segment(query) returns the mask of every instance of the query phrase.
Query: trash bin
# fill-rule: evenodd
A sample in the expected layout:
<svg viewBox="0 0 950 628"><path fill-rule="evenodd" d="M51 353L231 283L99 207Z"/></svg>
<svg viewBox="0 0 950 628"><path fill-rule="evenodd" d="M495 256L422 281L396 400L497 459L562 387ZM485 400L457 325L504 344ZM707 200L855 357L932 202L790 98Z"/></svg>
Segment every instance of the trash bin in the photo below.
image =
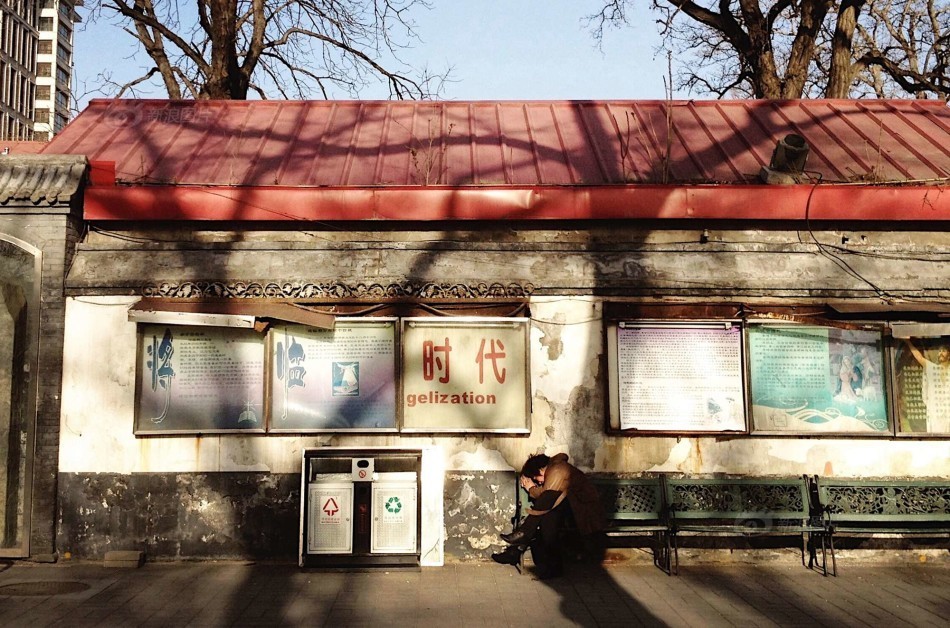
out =
<svg viewBox="0 0 950 628"><path fill-rule="evenodd" d="M419 566L421 452L397 450L347 450L317 448L304 450L302 469L300 566Z"/></svg>

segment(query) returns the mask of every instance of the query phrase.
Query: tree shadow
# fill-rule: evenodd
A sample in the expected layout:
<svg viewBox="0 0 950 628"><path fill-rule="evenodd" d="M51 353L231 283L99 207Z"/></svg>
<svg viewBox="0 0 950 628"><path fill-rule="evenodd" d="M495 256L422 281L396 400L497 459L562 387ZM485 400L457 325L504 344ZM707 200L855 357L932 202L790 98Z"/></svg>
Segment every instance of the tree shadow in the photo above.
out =
<svg viewBox="0 0 950 628"><path fill-rule="evenodd" d="M621 584L599 560L589 560L581 562L569 561L565 566L565 576L543 580L542 583L560 596L559 608L562 615L574 625L592 628L614 625L633 626L655 626L665 623L645 606ZM533 568L529 568L527 573L531 573Z"/></svg>

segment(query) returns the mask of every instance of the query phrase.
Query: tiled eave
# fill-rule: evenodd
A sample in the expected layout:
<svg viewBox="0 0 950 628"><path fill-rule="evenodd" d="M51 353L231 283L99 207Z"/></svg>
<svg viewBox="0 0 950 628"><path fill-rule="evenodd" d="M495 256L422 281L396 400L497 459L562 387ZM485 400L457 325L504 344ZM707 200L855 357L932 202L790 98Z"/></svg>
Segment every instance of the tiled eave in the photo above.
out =
<svg viewBox="0 0 950 628"><path fill-rule="evenodd" d="M73 155L54 156L17 154L0 157L0 205L20 205L49 206L69 203L84 181L87 164L85 156Z"/></svg>

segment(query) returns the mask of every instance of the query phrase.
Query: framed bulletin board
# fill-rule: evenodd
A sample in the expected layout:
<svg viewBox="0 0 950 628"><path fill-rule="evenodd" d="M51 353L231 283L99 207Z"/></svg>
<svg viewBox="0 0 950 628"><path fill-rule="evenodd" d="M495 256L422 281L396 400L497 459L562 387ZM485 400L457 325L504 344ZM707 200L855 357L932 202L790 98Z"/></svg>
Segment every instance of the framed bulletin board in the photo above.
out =
<svg viewBox="0 0 950 628"><path fill-rule="evenodd" d="M269 432L371 431L396 431L396 318L337 318L334 329L319 329L296 325L276 326L269 331L270 377Z"/></svg>
<svg viewBox="0 0 950 628"><path fill-rule="evenodd" d="M645 432L744 432L746 425L741 326L734 322L621 322L607 326L609 384L609 421L611 430Z"/></svg>
<svg viewBox="0 0 950 628"><path fill-rule="evenodd" d="M950 326L945 324L903 325L896 324L892 326L894 341L892 360L895 418L898 436L934 436L947 437L950 433Z"/></svg>
<svg viewBox="0 0 950 628"><path fill-rule="evenodd" d="M753 427L755 433L798 434L836 434L886 436L892 434L887 408L882 331L801 325L776 325L762 324L747 326Z"/></svg>
<svg viewBox="0 0 950 628"><path fill-rule="evenodd" d="M401 366L402 386L400 397L403 432L500 432L525 433L529 432L530 402L529 357L528 346L529 320L525 318L461 317L457 318L402 318L401 342L402 346Z"/></svg>
<svg viewBox="0 0 950 628"><path fill-rule="evenodd" d="M153 434L233 432L264 432L264 337L253 330L228 328L148 324L139 326L138 337L135 418L135 433L140 435Z"/></svg>

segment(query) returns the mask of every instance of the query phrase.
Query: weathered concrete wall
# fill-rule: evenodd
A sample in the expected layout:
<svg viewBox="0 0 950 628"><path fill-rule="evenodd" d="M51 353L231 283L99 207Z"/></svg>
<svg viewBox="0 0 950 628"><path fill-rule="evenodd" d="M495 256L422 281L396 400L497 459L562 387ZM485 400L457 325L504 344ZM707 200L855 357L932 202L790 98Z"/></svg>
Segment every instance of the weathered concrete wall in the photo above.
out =
<svg viewBox="0 0 950 628"><path fill-rule="evenodd" d="M535 295L591 294L659 299L795 299L801 301L836 298L944 299L948 291L950 233L923 231L894 231L890 226L862 231L832 228L801 232L785 225L745 229L651 227L632 223L589 224L586 229L538 229L536 224L481 231L378 231L220 232L186 233L168 229L129 233L131 243L95 233L84 243L67 282L72 294L141 294L144 288L159 294L195 295L189 282L220 282L235 295L238 284L273 284L277 298L285 285L307 288L283 296L314 299L364 295L345 289L361 284L422 286L420 294L435 295L439 286L476 286L481 283L531 285Z"/></svg>
<svg viewBox="0 0 950 628"><path fill-rule="evenodd" d="M95 232L83 243L67 280L67 319L60 459L62 490L60 549L88 555L103 551L110 535L156 555L285 554L283 541L261 545L265 529L251 529L263 497L247 486L265 478L283 488L266 494L276 500L276 540L298 532L289 511L294 489L281 478L298 474L302 448L319 446L422 447L439 452L444 475L444 508L432 518L444 526L444 552L449 559L485 558L497 545L497 533L510 529L515 471L530 453L565 451L581 469L606 473L675 472L693 474L892 476L950 476L946 440L738 436L628 437L606 434L606 379L604 353L604 305L608 300L644 303L708 303L722 301L779 305L823 303L835 299L882 304L881 296L898 301L941 301L948 293L950 234L873 228L860 232L831 228L810 232L783 225L740 229L709 225L688 229L618 223L555 229L515 224L504 230L483 225L464 231L435 231L430 228L364 232L342 228L317 231L187 231L163 227L122 234L132 240ZM315 302L388 297L486 299L498 287L510 294L530 294L531 431L529 435L227 435L136 438L133 434L135 325L127 321L126 308L140 295L300 298ZM84 529L85 514L106 508L94 495L111 490L129 495L126 504L162 502L157 520L116 521L94 512L95 529ZM194 544L197 530L228 530L204 548ZM171 498L149 496L146 487L153 479ZM173 534L171 520L188 528ZM167 530L160 538L148 530Z"/></svg>
<svg viewBox="0 0 950 628"><path fill-rule="evenodd" d="M566 451L580 468L598 472L781 475L819 474L849 476L950 476L946 440L771 438L752 436L670 437L625 437L606 434L601 300L593 297L540 297L532 299L531 363L532 411L530 435L407 436L387 435L224 435L136 438L133 434L135 324L128 322L126 308L136 299L113 296L69 299L68 305L60 468L62 481L59 550L91 556L121 539L156 556L257 555L268 550L281 557L287 549L278 541L297 533L297 520L289 515L292 488L274 492L276 524L284 526L279 532L254 528L262 496L246 487L260 477L298 475L302 448L318 446L380 446L433 447L441 451L445 470L444 508L445 554L450 559L484 558L497 547L497 532L508 531L513 508L514 472L530 453ZM122 504L131 509L159 500L175 511L159 521L188 525L173 535L173 525L139 520L139 515L103 514L109 491L128 495ZM168 478L159 486L172 494L168 500L150 495L146 485L151 477ZM195 535L195 530L223 530L220 537ZM148 531L161 528L168 533L158 538ZM205 549L196 543L199 538L212 539ZM270 479L283 488L293 483ZM94 529L85 529L87 520L96 521ZM276 544L270 546L265 538L272 533Z"/></svg>
<svg viewBox="0 0 950 628"><path fill-rule="evenodd" d="M259 558L295 560L298 549L300 473L142 473L128 474L106 473L85 474L63 473L59 477L60 549L76 556L100 558L110 550L141 550L153 557L178 558Z"/></svg>

